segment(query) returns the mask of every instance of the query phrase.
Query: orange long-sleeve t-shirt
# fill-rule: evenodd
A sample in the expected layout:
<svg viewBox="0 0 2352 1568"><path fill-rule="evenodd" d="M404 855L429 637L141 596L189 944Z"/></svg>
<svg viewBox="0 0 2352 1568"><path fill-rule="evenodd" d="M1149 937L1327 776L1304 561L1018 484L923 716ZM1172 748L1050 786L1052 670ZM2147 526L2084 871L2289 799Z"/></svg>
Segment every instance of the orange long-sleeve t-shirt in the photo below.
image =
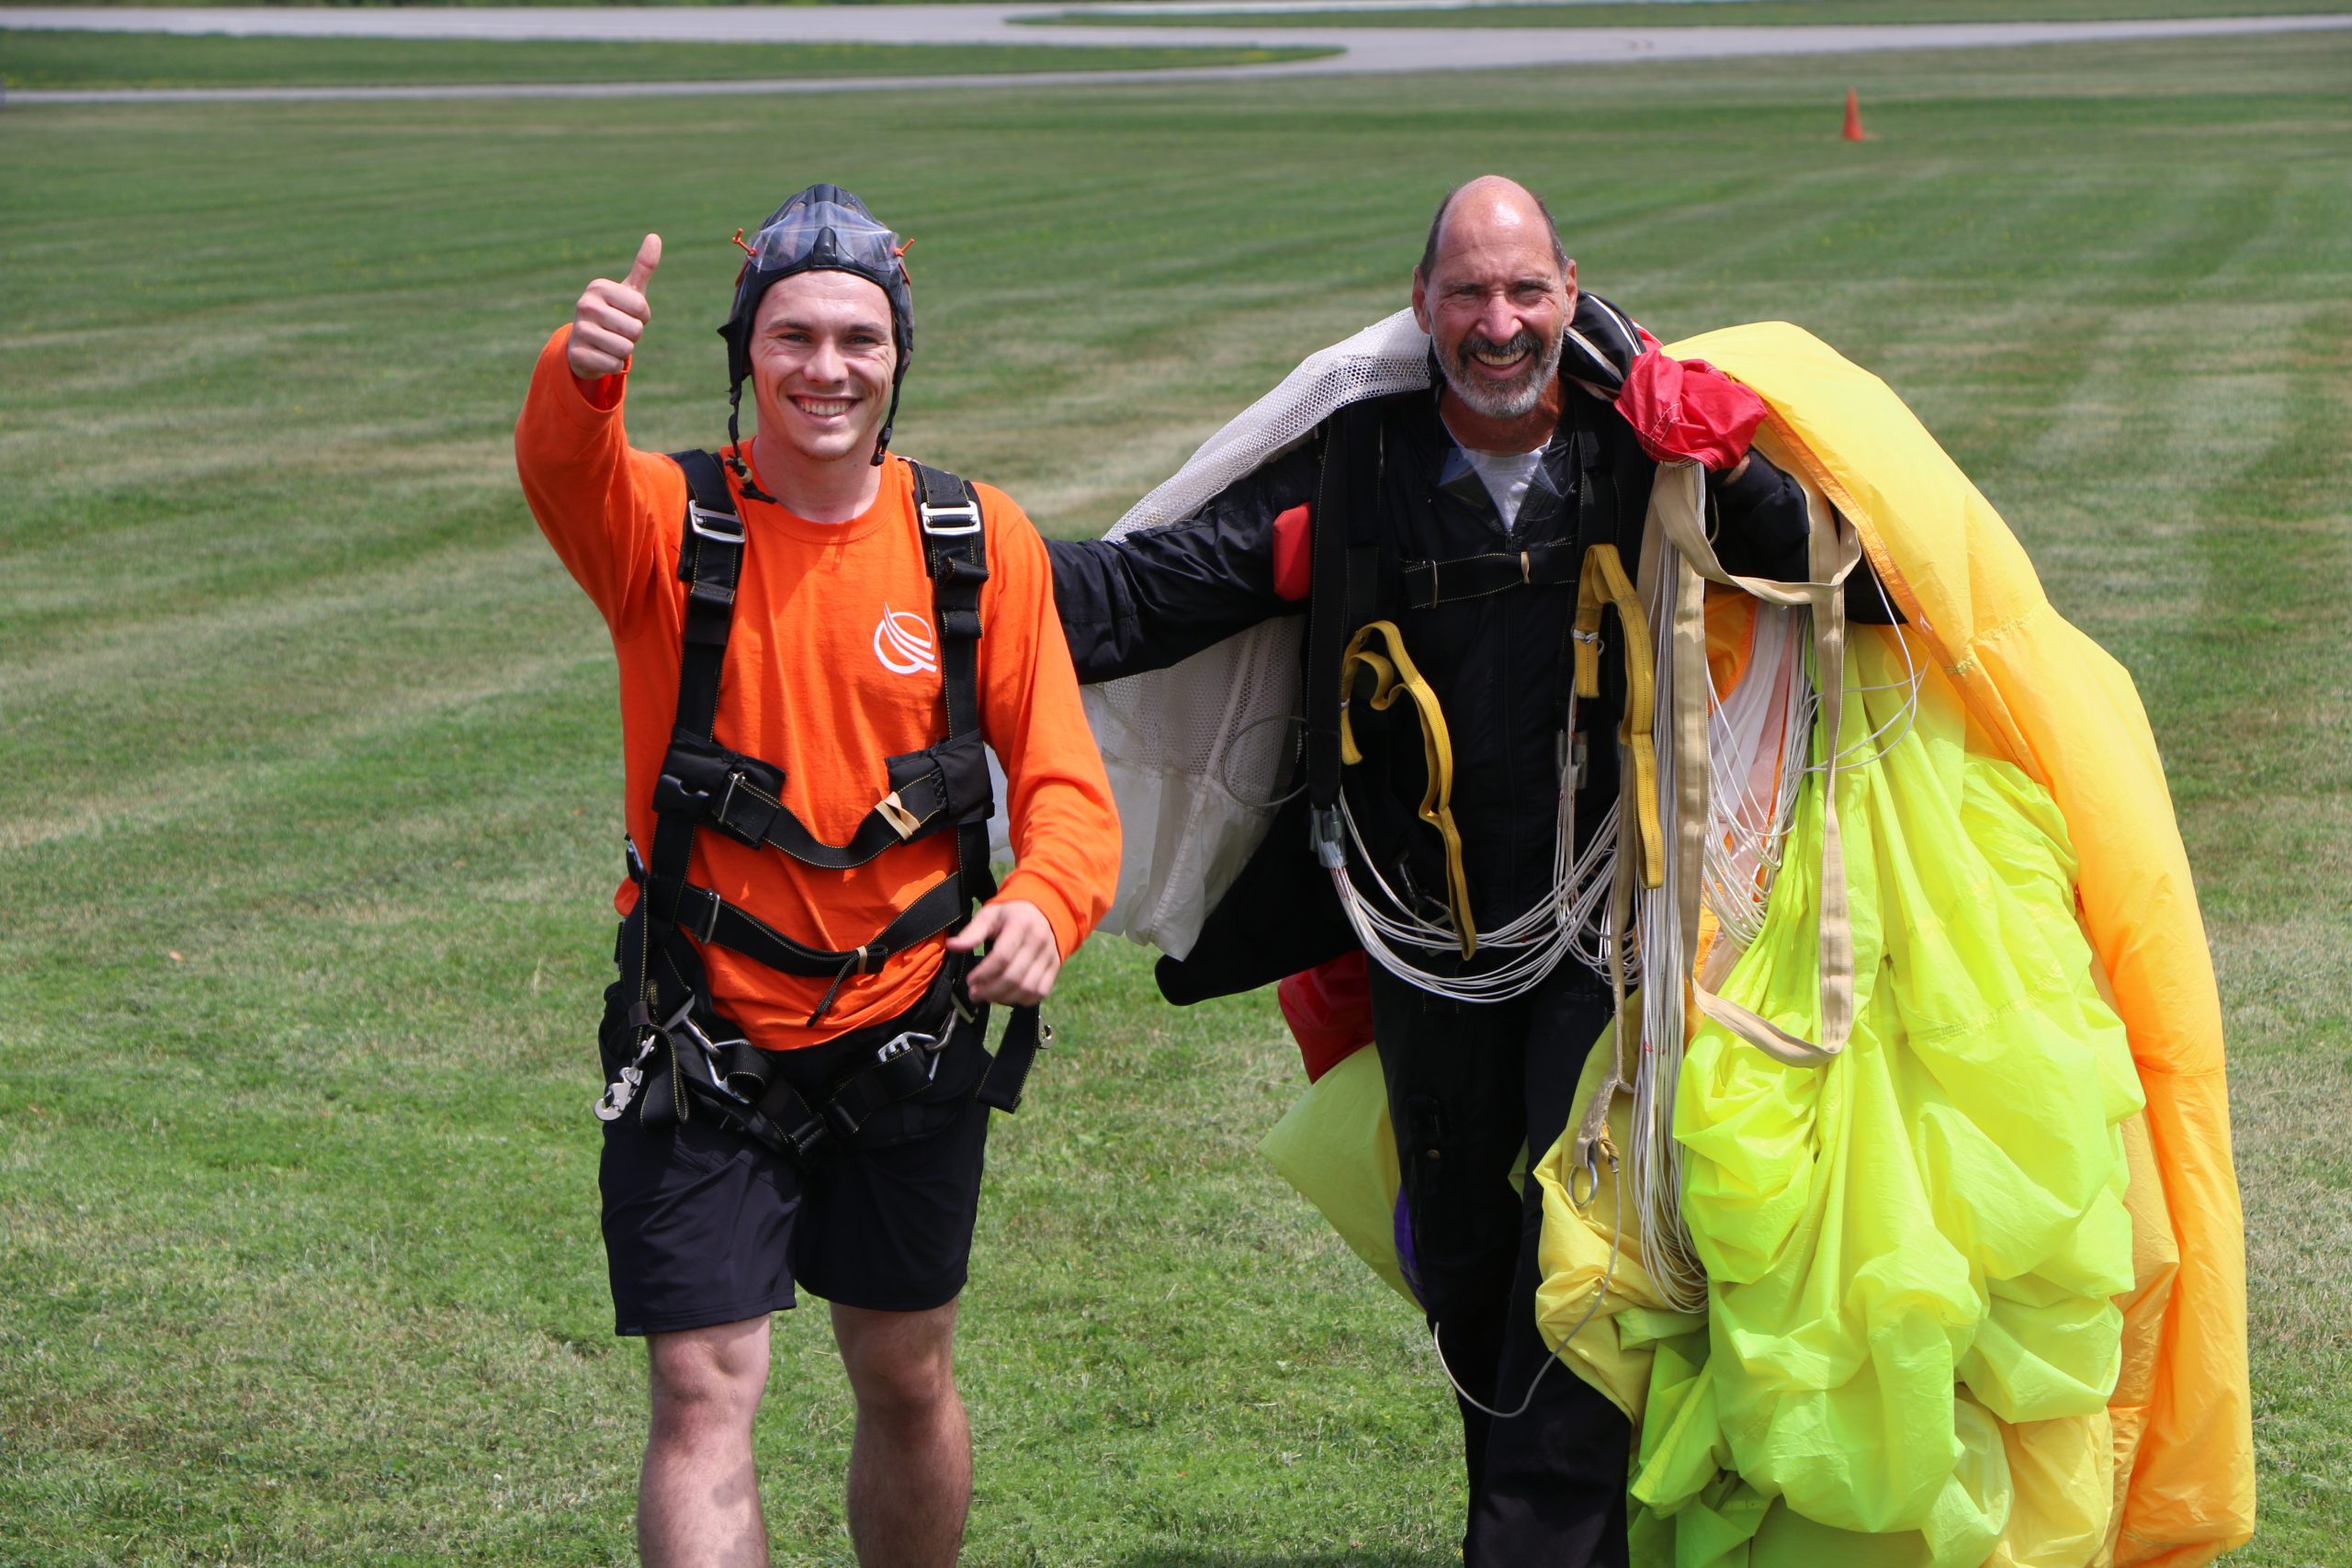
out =
<svg viewBox="0 0 2352 1568"><path fill-rule="evenodd" d="M747 539L714 730L718 743L782 767L785 804L822 840L842 842L888 789L883 759L931 746L945 736L938 645L908 464L890 457L870 509L844 524L816 524L734 489ZM616 653L624 733L627 829L641 850L653 840L652 793L675 714L686 588L675 573L687 491L674 462L628 446L622 419L626 376L584 384L569 370L567 326L542 351L516 429L517 467L530 508L556 552L606 620ZM983 734L1005 769L1015 869L1003 882L999 900L1026 900L1043 911L1066 958L1109 908L1120 858L1119 825L1054 605L1049 560L1032 523L1002 491L978 484L988 564L978 665ZM706 830L695 835L690 877L796 940L826 950L854 950L956 866L955 834L941 832L847 870L826 870ZM901 1014L918 1002L944 955L936 937L845 983L819 1026L807 1023L832 980L784 974L712 943L702 948L717 1010L767 1049L801 1048ZM624 880L616 904L626 914L638 890Z"/></svg>

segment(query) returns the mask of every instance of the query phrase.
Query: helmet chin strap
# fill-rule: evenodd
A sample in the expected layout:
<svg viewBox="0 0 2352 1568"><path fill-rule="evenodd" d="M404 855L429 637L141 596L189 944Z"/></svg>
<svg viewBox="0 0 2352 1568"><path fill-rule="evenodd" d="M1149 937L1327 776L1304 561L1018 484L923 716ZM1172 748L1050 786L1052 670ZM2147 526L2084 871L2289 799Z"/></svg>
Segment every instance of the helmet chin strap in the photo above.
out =
<svg viewBox="0 0 2352 1568"><path fill-rule="evenodd" d="M749 468L741 458L740 412L741 383L739 379L730 388L728 427L729 444L725 459L739 481L744 497L776 504L782 503L760 488Z"/></svg>
<svg viewBox="0 0 2352 1568"><path fill-rule="evenodd" d="M877 440L871 460L872 466L879 467L884 463L893 431L899 398L903 371L894 375L891 400L877 436Z"/></svg>

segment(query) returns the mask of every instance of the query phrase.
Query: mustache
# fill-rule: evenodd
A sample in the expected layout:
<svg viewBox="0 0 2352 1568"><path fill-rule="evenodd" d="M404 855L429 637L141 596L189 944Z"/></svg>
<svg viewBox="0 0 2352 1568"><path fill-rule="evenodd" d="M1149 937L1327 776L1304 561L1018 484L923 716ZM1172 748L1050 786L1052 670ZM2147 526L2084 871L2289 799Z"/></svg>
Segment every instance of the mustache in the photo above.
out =
<svg viewBox="0 0 2352 1568"><path fill-rule="evenodd" d="M1510 358L1524 354L1538 354L1544 345L1531 330L1523 329L1505 342L1498 344L1474 332L1466 335L1457 347L1456 360L1465 370L1474 355L1482 353L1500 358Z"/></svg>

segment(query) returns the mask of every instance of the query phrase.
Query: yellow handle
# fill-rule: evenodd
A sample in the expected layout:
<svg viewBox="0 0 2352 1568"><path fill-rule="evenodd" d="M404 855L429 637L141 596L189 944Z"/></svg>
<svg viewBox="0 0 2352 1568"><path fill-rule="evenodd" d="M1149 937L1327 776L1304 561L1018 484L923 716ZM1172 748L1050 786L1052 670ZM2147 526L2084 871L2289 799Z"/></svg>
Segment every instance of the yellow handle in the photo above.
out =
<svg viewBox="0 0 2352 1568"><path fill-rule="evenodd" d="M1600 544L1588 548L1581 566L1573 639L1576 689L1581 698L1600 696L1600 630L1604 611L1614 608L1626 641L1627 699L1618 738L1632 758L1637 832L1641 844L1643 886L1655 890L1664 884L1663 839L1657 797L1657 761L1653 728L1655 681L1647 616L1614 545Z"/></svg>
<svg viewBox="0 0 2352 1568"><path fill-rule="evenodd" d="M1351 703L1354 676L1360 667L1374 677L1371 705L1375 712L1386 712L1400 692L1411 699L1419 718L1424 746L1425 786L1418 815L1439 832L1445 848L1448 904L1458 931L1464 960L1476 954L1476 931L1469 903L1459 834L1450 808L1453 760L1449 735L1437 696L1406 652L1400 631L1392 621L1369 622L1353 635L1344 654L1341 674L1341 736L1343 762L1352 765L1363 761L1352 735ZM1365 646L1375 635L1387 646L1385 657Z"/></svg>

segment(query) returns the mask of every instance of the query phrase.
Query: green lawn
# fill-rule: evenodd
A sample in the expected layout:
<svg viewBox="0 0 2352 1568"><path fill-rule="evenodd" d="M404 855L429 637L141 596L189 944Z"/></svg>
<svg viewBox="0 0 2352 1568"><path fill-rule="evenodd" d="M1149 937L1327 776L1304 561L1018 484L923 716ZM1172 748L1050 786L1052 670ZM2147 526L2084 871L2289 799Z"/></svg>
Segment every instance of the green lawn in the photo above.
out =
<svg viewBox="0 0 2352 1568"><path fill-rule="evenodd" d="M1259 63L1330 54L1332 49L1115 48L1013 45L732 44L284 38L0 29L0 85L12 89L61 89L740 80L1126 69Z"/></svg>
<svg viewBox="0 0 2352 1568"><path fill-rule="evenodd" d="M2120 19L2342 13L2352 8L2352 0L1725 0L1722 3L1601 2L1589 3L1476 6L1444 9L1329 10L1265 13L1232 12L1127 17L1115 15L1115 3L1091 13L1050 13L1019 18L1023 21L1179 27L1395 28L1675 27L2109 20Z"/></svg>
<svg viewBox="0 0 2352 1568"><path fill-rule="evenodd" d="M1510 74L840 98L10 108L0 134L0 1562L16 1568L145 1564L608 1564L627 1558L642 1351L612 1339L595 1229L592 1034L617 865L619 740L604 628L533 530L514 484L508 432L534 353L590 276L616 274L648 228L669 241L631 405L640 446L709 442L724 413L717 322L737 263L726 237L809 178L841 180L914 237L922 336L900 428L905 449L1008 486L1053 530L1093 532L1305 353L1396 307L1439 191L1478 170L1507 169L1552 196L1586 279L1668 337L1755 317L1802 321L1899 388L2029 542L2060 604L2136 671L2166 755L2223 978L2249 1228L2264 1531L2239 1564L2320 1568L2352 1533L2352 646L2341 630L2352 561L2352 36ZM1180 1013L1149 1003L1147 955L1104 943L1070 966L1028 1110L999 1123L963 1349L981 1471L968 1562L981 1568L1400 1568L1450 1560L1460 1493L1452 1411L1416 1323L1258 1163L1251 1147L1295 1090L1296 1060L1267 998ZM779 1563L841 1565L844 1401L820 1314L785 1321L761 1445ZM1861 90L1876 141L1836 140L1846 85Z"/></svg>

